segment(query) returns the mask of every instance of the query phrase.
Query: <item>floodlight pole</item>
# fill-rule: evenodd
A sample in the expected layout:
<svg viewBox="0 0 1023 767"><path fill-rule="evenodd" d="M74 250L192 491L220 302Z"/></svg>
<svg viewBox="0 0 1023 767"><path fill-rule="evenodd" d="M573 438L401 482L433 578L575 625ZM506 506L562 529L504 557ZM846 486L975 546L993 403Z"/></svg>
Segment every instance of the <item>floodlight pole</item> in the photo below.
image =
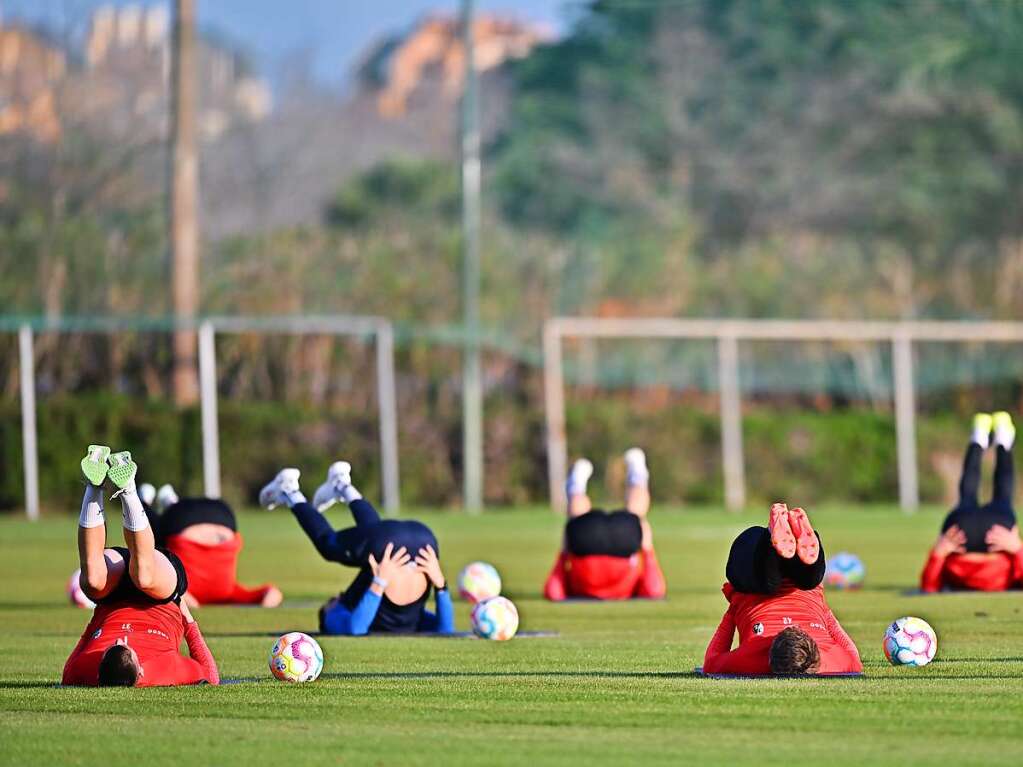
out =
<svg viewBox="0 0 1023 767"><path fill-rule="evenodd" d="M33 522L39 518L39 491L35 385L33 329L26 323L19 328L18 337L19 343L20 389L22 412L22 426L25 491L25 505L27 518Z"/></svg>
<svg viewBox="0 0 1023 767"><path fill-rule="evenodd" d="M462 39L465 56L465 78L461 109L461 168L462 192L463 285L465 345L463 359L463 507L472 513L483 509L483 405L479 335L479 313L480 269L479 260L481 173L477 81L474 61L473 36L474 0L463 0L461 15Z"/></svg>

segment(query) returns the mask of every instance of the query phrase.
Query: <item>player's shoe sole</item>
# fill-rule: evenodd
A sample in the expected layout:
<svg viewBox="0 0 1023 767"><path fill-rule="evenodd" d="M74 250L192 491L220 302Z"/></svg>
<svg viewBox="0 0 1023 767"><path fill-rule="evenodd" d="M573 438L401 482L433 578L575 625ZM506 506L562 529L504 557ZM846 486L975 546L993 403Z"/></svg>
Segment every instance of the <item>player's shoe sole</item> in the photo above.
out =
<svg viewBox="0 0 1023 767"><path fill-rule="evenodd" d="M796 540L796 552L800 560L809 566L816 563L819 556L819 542L806 513L802 508L796 508L789 511L788 516L789 525Z"/></svg>
<svg viewBox="0 0 1023 767"><path fill-rule="evenodd" d="M107 477L109 468L107 461L110 454L110 447L103 445L88 445L86 456L81 460L81 469L87 481L94 486L101 486Z"/></svg>
<svg viewBox="0 0 1023 767"><path fill-rule="evenodd" d="M322 513L341 500L340 492L342 488L351 484L351 464L344 461L337 461L328 469L326 481L319 487L314 495L313 505Z"/></svg>
<svg viewBox="0 0 1023 767"><path fill-rule="evenodd" d="M776 552L783 558L790 559L795 556L797 542L789 521L789 511L785 503L777 502L772 505L769 518L769 528L771 543Z"/></svg>
<svg viewBox="0 0 1023 767"><path fill-rule="evenodd" d="M129 484L134 482L137 471L137 464L132 460L131 453L127 451L122 452L111 454L108 459L108 467L107 475L110 480L118 489L117 494L124 491Z"/></svg>

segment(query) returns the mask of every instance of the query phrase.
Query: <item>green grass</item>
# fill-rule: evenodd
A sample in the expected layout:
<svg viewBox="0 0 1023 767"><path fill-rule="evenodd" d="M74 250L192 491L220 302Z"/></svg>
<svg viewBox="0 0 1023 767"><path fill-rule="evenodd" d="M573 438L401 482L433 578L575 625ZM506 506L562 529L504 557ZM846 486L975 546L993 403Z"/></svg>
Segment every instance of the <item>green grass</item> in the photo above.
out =
<svg viewBox="0 0 1023 767"><path fill-rule="evenodd" d="M835 509L813 514L829 551L856 551L866 562L869 586L859 593L833 593L830 603L865 658L865 679L712 681L691 675L725 606L719 591L728 544L741 528L762 518L707 511L654 510L651 521L669 585L669 600L659 603L551 605L539 595L560 536L559 522L546 510L499 512L471 518L450 514L420 514L437 531L448 576L476 557L495 563L521 613L523 630L556 630L561 636L494 643L464 639L404 638L323 638L326 669L317 683L291 687L270 679L265 665L274 632L315 627L315 604L346 583L351 573L319 560L288 513L246 513L240 521L247 543L240 565L244 581L275 580L288 600L280 610L205 607L197 615L225 677L260 680L221 688L133 689L60 689L53 685L89 614L65 604L64 583L76 565L73 518L48 518L33 526L14 518L0 519L0 764L109 764L113 759L144 764L530 764L567 763L718 764L1020 764L1023 759L1023 594L907 597L939 524L937 510L907 518L894 510ZM887 622L907 613L930 620L941 638L937 659L923 670L888 667L879 644ZM457 627L468 628L468 609L458 602Z"/></svg>

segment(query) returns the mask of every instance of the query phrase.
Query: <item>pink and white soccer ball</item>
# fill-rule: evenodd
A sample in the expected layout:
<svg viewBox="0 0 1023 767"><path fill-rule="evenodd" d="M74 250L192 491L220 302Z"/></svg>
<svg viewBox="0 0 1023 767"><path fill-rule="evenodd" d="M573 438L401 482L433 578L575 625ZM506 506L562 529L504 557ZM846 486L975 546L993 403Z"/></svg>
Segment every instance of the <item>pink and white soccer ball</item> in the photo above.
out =
<svg viewBox="0 0 1023 767"><path fill-rule="evenodd" d="M927 664L934 658L937 648L937 637L931 626L920 618L910 616L897 619L887 628L883 644L884 654L891 664L897 666L922 666Z"/></svg>
<svg viewBox="0 0 1023 767"><path fill-rule="evenodd" d="M464 566L458 578L459 595L464 599L475 604L500 595L502 584L501 579L496 569L490 564L477 561Z"/></svg>
<svg viewBox="0 0 1023 767"><path fill-rule="evenodd" d="M273 645L269 660L269 668L274 677L281 681L292 683L310 682L316 680L322 671L324 662L322 650L316 640L303 632L290 632L280 637Z"/></svg>
<svg viewBox="0 0 1023 767"><path fill-rule="evenodd" d="M66 591L71 604L86 609L93 609L96 605L83 591L80 584L80 579L81 569L76 569L68 581Z"/></svg>
<svg viewBox="0 0 1023 767"><path fill-rule="evenodd" d="M498 596L476 604L471 613L470 619L473 632L481 638L498 641L508 640L515 636L519 623L519 617L516 606L507 598Z"/></svg>

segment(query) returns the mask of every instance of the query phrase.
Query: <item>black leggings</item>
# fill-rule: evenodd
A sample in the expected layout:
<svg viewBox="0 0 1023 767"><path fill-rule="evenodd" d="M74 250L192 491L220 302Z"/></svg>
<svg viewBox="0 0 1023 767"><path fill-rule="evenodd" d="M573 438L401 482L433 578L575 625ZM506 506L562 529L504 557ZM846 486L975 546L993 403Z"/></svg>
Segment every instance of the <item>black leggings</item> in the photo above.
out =
<svg viewBox="0 0 1023 767"><path fill-rule="evenodd" d="M733 541L726 566L726 578L738 592L762 594L775 594L781 586L783 580L788 580L801 590L811 590L823 581L826 568L826 559L823 544L816 532L820 546L820 553L815 563L809 566L796 557L784 560L771 545L769 529L765 527L755 526L745 530Z"/></svg>
<svg viewBox="0 0 1023 767"><path fill-rule="evenodd" d="M621 557L628 557L640 551L642 541L642 526L638 516L626 510L620 510L609 513L599 509L594 509L567 521L565 535L567 551L577 556L602 555Z"/></svg>
<svg viewBox="0 0 1023 767"><path fill-rule="evenodd" d="M308 536L324 559L348 566L361 568L367 565L370 553L379 561L388 543L393 543L395 551L403 546L414 559L420 548L430 545L439 556L439 547L436 537L426 525L414 520L381 519L376 509L366 500L360 499L348 504L356 526L335 531L320 512L309 503L298 503L291 510Z"/></svg>
<svg viewBox="0 0 1023 767"><path fill-rule="evenodd" d="M966 548L968 552L987 552L985 537L990 528L997 524L1011 529L1017 523L1013 507L1014 483L1014 468L1012 452L1000 446L996 446L996 461L992 502L980 506L979 495L983 449L979 445L972 443L967 447L959 489L959 503L946 517L942 526L942 533L955 524L966 534L967 540Z"/></svg>

